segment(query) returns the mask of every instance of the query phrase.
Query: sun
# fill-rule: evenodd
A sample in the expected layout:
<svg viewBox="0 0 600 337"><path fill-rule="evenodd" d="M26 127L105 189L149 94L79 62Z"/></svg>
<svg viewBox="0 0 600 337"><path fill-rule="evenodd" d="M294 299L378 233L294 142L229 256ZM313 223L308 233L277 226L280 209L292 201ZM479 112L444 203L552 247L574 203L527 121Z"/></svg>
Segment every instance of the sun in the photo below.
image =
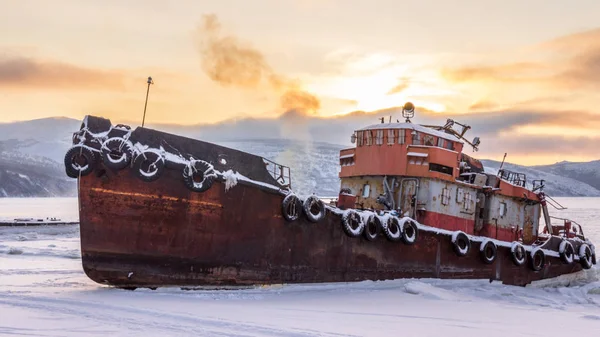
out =
<svg viewBox="0 0 600 337"><path fill-rule="evenodd" d="M399 73L406 73L406 69L391 69L363 76L341 76L315 79L306 83L307 89L322 97L329 97L341 100L357 102L338 111L327 111L322 113L326 115L340 115L359 110L369 112L394 107L399 107L410 100L417 107L440 113L446 111L447 107L444 103L444 98L455 93L451 90L444 88L443 83L432 76L418 81L409 79L404 87L397 92L391 91L401 83Z"/></svg>

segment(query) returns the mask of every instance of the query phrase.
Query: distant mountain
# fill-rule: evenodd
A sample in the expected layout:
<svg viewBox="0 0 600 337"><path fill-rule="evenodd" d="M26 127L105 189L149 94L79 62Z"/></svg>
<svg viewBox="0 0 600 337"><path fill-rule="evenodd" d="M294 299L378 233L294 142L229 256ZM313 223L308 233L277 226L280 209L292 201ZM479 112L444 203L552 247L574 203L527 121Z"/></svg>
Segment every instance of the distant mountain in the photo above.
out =
<svg viewBox="0 0 600 337"><path fill-rule="evenodd" d="M333 197L338 195L340 186L339 174L339 151L345 146L318 142L306 142L295 140L252 139L241 141L216 141L217 144L258 155L283 165L290 167L292 188L299 193L304 195L315 193L320 196Z"/></svg>
<svg viewBox="0 0 600 337"><path fill-rule="evenodd" d="M64 169L61 165L54 161L45 157L29 155L14 149L18 149L22 146L26 148L28 142L24 142L14 140L10 141L0 141L0 197L53 197L76 196L76 185L75 181L66 177L64 173Z"/></svg>
<svg viewBox="0 0 600 337"><path fill-rule="evenodd" d="M553 196L600 196L600 189L566 175L554 174L547 171L541 170L537 167L529 167L508 163L504 163L504 169L525 174L527 178L527 183L528 187L532 187L533 180L545 180L545 191L548 195ZM497 173L501 163L497 161L489 160L481 160L487 173ZM600 178L595 182L600 184Z"/></svg>
<svg viewBox="0 0 600 337"><path fill-rule="evenodd" d="M567 162L565 161L550 165L538 166L533 166L535 169L561 176L566 176L589 185L594 187L600 190L600 159L595 161L587 162Z"/></svg>
<svg viewBox="0 0 600 337"><path fill-rule="evenodd" d="M244 125L239 125L232 129L217 125L187 126L149 125L153 128L186 136L214 142L221 145L259 155L291 168L293 188L303 194L315 193L321 196L335 196L339 191L339 150L347 146L321 142L332 138L327 135L327 125L312 126L309 138L300 125L294 132L293 122L283 130L258 129L251 133L241 131ZM47 118L22 122L0 124L0 196L54 196L75 195L75 183L65 175L62 161L65 153L71 145L71 137L73 132L79 129L81 121L67 118ZM527 167L505 163L506 168L527 174L528 182L538 179L546 179L546 191L553 196L600 196L600 160L587 163L575 163L563 162L552 165ZM493 172L499 168L500 162L489 160L483 160L487 170ZM329 129L336 129L340 125L330 125ZM345 128L352 130L354 126L348 124Z"/></svg>
<svg viewBox="0 0 600 337"><path fill-rule="evenodd" d="M37 157L44 157L52 160L57 163L61 163L65 154L72 142L72 134L80 128L81 120L59 117L56 118L46 118L20 122L6 123L0 123L0 141L3 141L3 147L5 151L9 151L21 153Z"/></svg>

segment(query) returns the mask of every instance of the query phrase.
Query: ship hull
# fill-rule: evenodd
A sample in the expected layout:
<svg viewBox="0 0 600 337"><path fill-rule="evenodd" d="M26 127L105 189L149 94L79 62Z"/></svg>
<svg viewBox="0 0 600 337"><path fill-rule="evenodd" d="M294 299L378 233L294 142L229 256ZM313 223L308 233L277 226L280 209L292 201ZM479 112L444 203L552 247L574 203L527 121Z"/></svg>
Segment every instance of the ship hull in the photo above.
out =
<svg viewBox="0 0 600 337"><path fill-rule="evenodd" d="M303 214L291 222L282 215L283 198L289 193L276 175L265 169L266 162L261 157L209 143L143 128L132 130L120 127L113 128L108 120L95 117L86 117L80 131L74 134L74 154L89 151L93 169L76 177L70 169L69 152L65 160L67 174L78 179L81 248L83 268L88 277L99 283L126 288L176 286L244 286L293 283L347 282L404 278L452 278L498 280L511 285L525 285L533 281L580 271L582 267L577 258L570 264L563 263L557 254L562 238L552 236L543 247L546 253L545 266L538 272L527 264L517 266L511 258L510 243L497 241L497 258L490 264L483 262L479 247L483 238L472 238L472 247L465 257L456 255L451 238L452 232L439 230L440 224L430 223L418 224L418 236L414 244L388 240L382 232L375 240L367 240L364 236L352 237L343 229L342 210L327 205L324 217L315 222ZM127 167L116 168L101 161L100 153L110 137L122 137L138 150L137 158L142 158L151 149L167 159L160 175L151 179L134 170L136 159ZM195 190L184 182L184 172L191 167L187 158L203 159L217 173L209 189ZM225 179L225 171L236 174L237 179ZM581 241L570 240L577 252Z"/></svg>
<svg viewBox="0 0 600 337"><path fill-rule="evenodd" d="M116 173L105 171L101 177L94 175L82 177L80 183L80 217L82 260L85 273L95 282L123 287L201 286L235 286L290 283L343 282L405 278L454 278L499 280L507 284L524 285L533 281L582 270L579 264L565 264L557 257L548 256L545 268L537 273L526 266L517 266L511 261L510 248L499 246L496 262L488 265L482 262L478 243L474 242L468 256L458 257L455 253L449 236L421 230L416 243L412 245L389 241L382 234L374 241L346 236L342 228L340 215L329 211L320 223L312 223L303 217L293 222L286 221L281 214L282 195L241 181L226 192L224 183L218 181L205 193L190 192L180 181L181 173L167 170L159 180L149 183L140 181L124 170Z"/></svg>

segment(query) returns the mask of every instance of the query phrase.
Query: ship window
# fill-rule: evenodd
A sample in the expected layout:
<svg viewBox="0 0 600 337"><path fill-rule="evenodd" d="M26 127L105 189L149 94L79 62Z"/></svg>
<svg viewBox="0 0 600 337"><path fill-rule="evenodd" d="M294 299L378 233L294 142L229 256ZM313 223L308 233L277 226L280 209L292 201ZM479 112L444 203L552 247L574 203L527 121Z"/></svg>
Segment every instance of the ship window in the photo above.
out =
<svg viewBox="0 0 600 337"><path fill-rule="evenodd" d="M446 142L446 148L450 150L453 150L453 142L448 140Z"/></svg>
<svg viewBox="0 0 600 337"><path fill-rule="evenodd" d="M456 203L463 203L464 199L465 201L465 196L464 189L462 188L458 188L457 191Z"/></svg>
<svg viewBox="0 0 600 337"><path fill-rule="evenodd" d="M363 131L357 131L357 146L362 146L363 144Z"/></svg>
<svg viewBox="0 0 600 337"><path fill-rule="evenodd" d="M434 146L435 144L435 139L434 137L430 135L424 134L423 137L423 145L430 146Z"/></svg>
<svg viewBox="0 0 600 337"><path fill-rule="evenodd" d="M444 139L440 137L438 139L437 146L443 148L444 146Z"/></svg>
<svg viewBox="0 0 600 337"><path fill-rule="evenodd" d="M376 135L376 145L382 145L383 143L383 131L385 130L377 130Z"/></svg>
<svg viewBox="0 0 600 337"><path fill-rule="evenodd" d="M429 167L429 171L433 171L442 173L450 175L453 175L453 168L448 166L442 165L440 164L430 163Z"/></svg>
<svg viewBox="0 0 600 337"><path fill-rule="evenodd" d="M394 144L395 142L395 130L391 129L388 129L388 135L387 144L390 145Z"/></svg>
<svg viewBox="0 0 600 337"><path fill-rule="evenodd" d="M370 193L370 186L369 184L365 184L363 187L363 192L362 197L366 198L369 197Z"/></svg>
<svg viewBox="0 0 600 337"><path fill-rule="evenodd" d="M366 145L372 145L372 134L371 130L364 131L366 132Z"/></svg>
<svg viewBox="0 0 600 337"><path fill-rule="evenodd" d="M398 144L405 144L405 129L399 129L398 142Z"/></svg>
<svg viewBox="0 0 600 337"><path fill-rule="evenodd" d="M506 203L502 202L501 201L500 206L499 213L500 217L504 217L506 215L507 211L507 207Z"/></svg>
<svg viewBox="0 0 600 337"><path fill-rule="evenodd" d="M471 193L464 193L464 200L463 207L465 211L470 211L472 208L472 197Z"/></svg>
<svg viewBox="0 0 600 337"><path fill-rule="evenodd" d="M442 205L447 205L449 204L450 196L450 192L448 188L443 188L442 190L441 201Z"/></svg>
<svg viewBox="0 0 600 337"><path fill-rule="evenodd" d="M421 145L421 141L420 134L419 132L413 131L412 134L412 144L415 145Z"/></svg>

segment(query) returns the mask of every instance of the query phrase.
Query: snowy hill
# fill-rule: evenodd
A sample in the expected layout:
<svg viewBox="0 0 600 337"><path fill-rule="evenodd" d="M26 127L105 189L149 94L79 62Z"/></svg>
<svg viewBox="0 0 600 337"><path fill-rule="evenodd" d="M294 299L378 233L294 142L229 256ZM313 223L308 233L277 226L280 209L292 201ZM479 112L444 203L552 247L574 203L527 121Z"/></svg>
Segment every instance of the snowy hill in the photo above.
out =
<svg viewBox="0 0 600 337"><path fill-rule="evenodd" d="M228 147L259 155L273 161L290 167L292 176L291 180L293 189L302 194L310 194L315 193L321 196L337 196L339 192L340 181L338 177L339 169L339 152L344 146L318 142L305 142L296 140L274 139L254 139L241 141L216 141L217 144Z"/></svg>
<svg viewBox="0 0 600 337"><path fill-rule="evenodd" d="M52 197L75 196L76 188L75 181L65 176L63 167L56 162L44 157L31 155L15 150L20 148L22 142L14 140L12 141L0 141L0 197ZM27 148L27 143L23 147Z"/></svg>
<svg viewBox="0 0 600 337"><path fill-rule="evenodd" d="M568 162L564 161L552 165L538 166L534 166L535 169L542 171L547 172L561 176L567 176L574 179L594 187L600 190L600 159L595 161L587 162Z"/></svg>
<svg viewBox="0 0 600 337"><path fill-rule="evenodd" d="M537 167L529 167L508 163L504 163L504 169L526 174L528 187L532 187L533 180L545 180L545 190L548 195L553 196L600 196L600 189L578 180L567 174L563 175L550 173L547 171L541 170ZM497 173L501 163L497 161L489 160L482 160L487 173ZM595 182L600 186L600 176Z"/></svg>
<svg viewBox="0 0 600 337"><path fill-rule="evenodd" d="M347 146L328 143L331 139L326 125L312 125L309 137L303 132L272 132L265 129L257 128L254 133L242 132L243 125L239 125L234 128L225 128L221 125L203 125L187 126L165 125L149 125L153 128L186 136L213 142L228 147L256 154L290 167L292 172L292 187L303 195L315 193L322 196L335 196L339 191L339 150ZM6 193L0 192L0 196L56 196L71 195L75 193L75 185L66 178L62 164L63 156L70 146L72 133L80 128L81 120L66 118L48 118L29 121L0 124L0 141L3 145L4 152L0 155L0 161L4 168L3 179L8 179L1 185ZM554 196L600 196L600 160L587 163L559 163L554 165L530 167L506 164L506 168L527 174L529 183L535 179L546 179L547 192ZM501 163L484 159L484 163L489 170L496 170ZM35 183L28 187L26 179L16 173L28 176ZM32 162L45 163L40 165L49 165L36 170ZM29 173L23 173L24 167L29 167ZM355 125L345 125L350 131ZM3 187L11 185L10 191ZM337 124L329 128L338 129Z"/></svg>

